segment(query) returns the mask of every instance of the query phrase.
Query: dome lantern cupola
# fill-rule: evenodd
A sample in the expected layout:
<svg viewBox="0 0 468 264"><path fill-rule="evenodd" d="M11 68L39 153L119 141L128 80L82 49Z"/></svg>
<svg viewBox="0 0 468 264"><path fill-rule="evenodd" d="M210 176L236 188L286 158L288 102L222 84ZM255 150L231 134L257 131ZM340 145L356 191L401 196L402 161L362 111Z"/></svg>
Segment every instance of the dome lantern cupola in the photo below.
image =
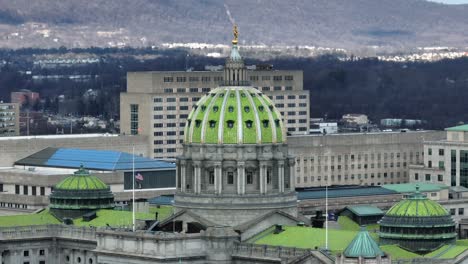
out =
<svg viewBox="0 0 468 264"><path fill-rule="evenodd" d="M234 39L232 41L232 46L231 50L230 55L226 60L224 71L224 85L231 86L243 86L248 85L245 66L244 62L239 52L238 47L238 30L237 25L234 25L233 30Z"/></svg>

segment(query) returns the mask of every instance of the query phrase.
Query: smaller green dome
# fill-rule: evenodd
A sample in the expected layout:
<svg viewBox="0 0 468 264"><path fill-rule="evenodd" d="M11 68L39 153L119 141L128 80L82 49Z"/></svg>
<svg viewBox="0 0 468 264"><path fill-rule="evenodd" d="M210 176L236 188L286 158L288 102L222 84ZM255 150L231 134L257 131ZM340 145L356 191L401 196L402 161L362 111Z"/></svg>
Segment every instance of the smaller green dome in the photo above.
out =
<svg viewBox="0 0 468 264"><path fill-rule="evenodd" d="M105 190L109 187L101 180L97 177L89 174L87 170L86 171L82 165L79 170L72 175L64 179L53 188L60 190Z"/></svg>
<svg viewBox="0 0 468 264"><path fill-rule="evenodd" d="M346 257L351 258L357 258L361 257L366 258L376 258L379 256L385 256L384 252L380 249L378 245L372 238L369 233L365 228L366 227L361 227L360 231L353 240L348 246L343 253Z"/></svg>
<svg viewBox="0 0 468 264"><path fill-rule="evenodd" d="M393 206L387 211L386 216L409 217L426 217L445 216L449 215L445 208L438 203L429 199L424 195L417 190L414 194L410 196L406 199L399 202Z"/></svg>

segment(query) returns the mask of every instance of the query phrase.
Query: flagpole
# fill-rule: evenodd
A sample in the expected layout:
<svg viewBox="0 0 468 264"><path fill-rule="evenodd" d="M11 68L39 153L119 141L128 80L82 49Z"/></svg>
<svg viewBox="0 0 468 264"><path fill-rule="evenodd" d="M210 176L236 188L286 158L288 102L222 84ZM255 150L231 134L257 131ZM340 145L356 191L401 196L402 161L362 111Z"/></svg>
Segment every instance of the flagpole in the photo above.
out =
<svg viewBox="0 0 468 264"><path fill-rule="evenodd" d="M132 207L133 213L132 211L133 228L132 228L134 233L135 231L135 226L136 222L135 215L135 163L135 148L133 145L132 154L132 178L131 176L132 182L132 190L133 202Z"/></svg>

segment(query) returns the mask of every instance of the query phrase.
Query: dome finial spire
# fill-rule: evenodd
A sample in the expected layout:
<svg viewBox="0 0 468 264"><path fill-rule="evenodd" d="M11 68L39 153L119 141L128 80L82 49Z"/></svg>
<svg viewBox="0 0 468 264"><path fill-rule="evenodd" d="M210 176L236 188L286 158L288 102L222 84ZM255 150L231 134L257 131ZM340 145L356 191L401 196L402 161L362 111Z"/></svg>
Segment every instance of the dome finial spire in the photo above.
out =
<svg viewBox="0 0 468 264"><path fill-rule="evenodd" d="M233 27L233 31L234 39L232 40L232 44L235 45L239 44L238 43L238 34L239 36L238 28L236 24L234 24Z"/></svg>

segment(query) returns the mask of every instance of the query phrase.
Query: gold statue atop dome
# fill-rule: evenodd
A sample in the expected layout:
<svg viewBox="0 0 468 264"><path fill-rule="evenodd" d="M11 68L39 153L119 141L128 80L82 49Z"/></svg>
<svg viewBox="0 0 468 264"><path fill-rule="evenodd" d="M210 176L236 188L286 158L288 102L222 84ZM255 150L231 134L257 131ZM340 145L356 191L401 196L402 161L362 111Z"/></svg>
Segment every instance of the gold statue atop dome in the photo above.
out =
<svg viewBox="0 0 468 264"><path fill-rule="evenodd" d="M233 45L237 45L238 41L238 36L239 34L238 29L236 24L235 23L233 27L233 31L234 39L233 38L232 43Z"/></svg>

